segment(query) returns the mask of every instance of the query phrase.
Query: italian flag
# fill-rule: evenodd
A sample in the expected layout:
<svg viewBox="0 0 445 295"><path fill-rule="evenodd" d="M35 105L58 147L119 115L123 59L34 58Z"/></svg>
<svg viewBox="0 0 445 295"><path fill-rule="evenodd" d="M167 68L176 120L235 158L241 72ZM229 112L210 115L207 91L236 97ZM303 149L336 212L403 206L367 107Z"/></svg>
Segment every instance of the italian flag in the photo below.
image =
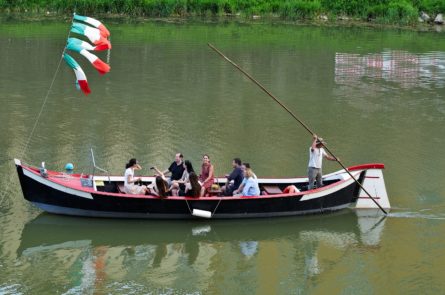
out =
<svg viewBox="0 0 445 295"><path fill-rule="evenodd" d="M93 44L97 46L101 46L102 50L107 49L111 49L111 44L107 38L102 35L99 29L84 24L78 23L73 23L71 30L71 32L73 32L87 37Z"/></svg>
<svg viewBox="0 0 445 295"><path fill-rule="evenodd" d="M84 72L78 63L69 55L65 53L63 57L68 66L72 68L74 70L76 77L76 86L79 90L79 87L85 95L87 95L92 92L91 91L88 84L85 73Z"/></svg>
<svg viewBox="0 0 445 295"><path fill-rule="evenodd" d="M66 49L67 48L68 49L79 53L89 60L89 61L96 69L102 75L110 71L110 66L104 62L99 58L95 55L91 53L87 50L85 49L77 43L72 42L68 42Z"/></svg>
<svg viewBox="0 0 445 295"><path fill-rule="evenodd" d="M99 51L108 49L107 46L101 45L97 46L93 46L89 43L84 41L77 38L68 38L67 43L68 44L67 47L70 46L75 46L80 47L89 51Z"/></svg>
<svg viewBox="0 0 445 295"><path fill-rule="evenodd" d="M101 34L104 38L108 38L110 35L110 33L106 27L99 21L93 18L84 16L78 15L74 13L74 19L77 21L81 21L93 26L99 30Z"/></svg>

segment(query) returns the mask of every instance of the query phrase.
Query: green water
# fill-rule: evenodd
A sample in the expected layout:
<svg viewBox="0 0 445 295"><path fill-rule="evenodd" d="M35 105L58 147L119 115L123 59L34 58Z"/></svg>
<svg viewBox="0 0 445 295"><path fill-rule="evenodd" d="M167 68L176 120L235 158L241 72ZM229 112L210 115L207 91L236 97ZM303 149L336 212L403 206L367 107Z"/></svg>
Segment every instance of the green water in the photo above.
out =
<svg viewBox="0 0 445 295"><path fill-rule="evenodd" d="M108 57L104 52L97 54L111 65L111 73L100 77L80 55L72 54L85 70L92 92L87 98L74 88L74 72L59 61L69 29L69 23L4 23L0 24L0 184L2 188L0 203L0 294L383 294L440 294L444 291L445 195L445 162L442 152L445 142L445 41L441 33L263 24L218 24L153 22L144 24L108 23L113 47ZM74 163L76 172L91 172L90 147L95 150L96 164L119 176L129 158L136 156L145 169L153 165L167 168L179 151L198 168L202 154L209 154L219 176L230 172L231 158L238 157L251 163L256 174L265 177L305 176L310 135L275 103L208 47L206 43L212 43L257 79L327 141L330 148L348 166L379 161L387 165L384 174L392 209L391 214L383 220L376 212L364 218L349 210L337 215L238 221L126 221L61 217L44 214L23 199L12 160L17 157L37 166L43 160L49 169L62 170L66 162ZM335 163L325 162L324 172L339 170Z"/></svg>

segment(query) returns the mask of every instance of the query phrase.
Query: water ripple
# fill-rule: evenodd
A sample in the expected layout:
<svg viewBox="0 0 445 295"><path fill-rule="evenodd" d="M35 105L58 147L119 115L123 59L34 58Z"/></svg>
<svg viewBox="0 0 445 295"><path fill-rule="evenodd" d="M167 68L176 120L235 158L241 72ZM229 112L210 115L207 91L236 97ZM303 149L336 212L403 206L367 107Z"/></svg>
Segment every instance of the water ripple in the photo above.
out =
<svg viewBox="0 0 445 295"><path fill-rule="evenodd" d="M445 214L427 214L419 212L400 212L394 213L392 212L388 214L388 217L393 218L408 218L421 219L440 220L445 220Z"/></svg>

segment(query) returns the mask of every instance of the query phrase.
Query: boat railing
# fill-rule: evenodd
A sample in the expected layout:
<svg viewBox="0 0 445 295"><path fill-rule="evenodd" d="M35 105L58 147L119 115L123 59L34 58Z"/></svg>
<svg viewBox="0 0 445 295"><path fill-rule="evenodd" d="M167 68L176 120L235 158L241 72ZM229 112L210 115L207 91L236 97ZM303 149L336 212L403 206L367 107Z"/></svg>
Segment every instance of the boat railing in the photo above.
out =
<svg viewBox="0 0 445 295"><path fill-rule="evenodd" d="M111 181L111 177L109 171L102 168L96 165L93 149L91 147L90 152L91 150L91 156L93 164L93 170L92 174L91 174L94 179L95 171L96 169L103 172L107 174L108 178L108 182L110 183Z"/></svg>

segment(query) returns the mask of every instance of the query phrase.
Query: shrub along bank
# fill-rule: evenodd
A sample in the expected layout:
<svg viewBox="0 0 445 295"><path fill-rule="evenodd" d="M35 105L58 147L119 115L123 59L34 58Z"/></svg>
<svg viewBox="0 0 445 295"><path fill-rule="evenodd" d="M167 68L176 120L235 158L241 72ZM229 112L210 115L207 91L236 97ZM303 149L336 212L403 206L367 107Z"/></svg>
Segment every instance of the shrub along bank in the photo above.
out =
<svg viewBox="0 0 445 295"><path fill-rule="evenodd" d="M75 11L80 14L114 14L145 17L196 16L217 16L232 15L244 17L276 17L287 20L342 19L350 18L365 21L373 21L377 23L400 24L413 24L418 22L421 12L425 12L433 17L437 14L445 12L445 0L439 0L0 0L0 12L5 13L48 13L65 14Z"/></svg>

